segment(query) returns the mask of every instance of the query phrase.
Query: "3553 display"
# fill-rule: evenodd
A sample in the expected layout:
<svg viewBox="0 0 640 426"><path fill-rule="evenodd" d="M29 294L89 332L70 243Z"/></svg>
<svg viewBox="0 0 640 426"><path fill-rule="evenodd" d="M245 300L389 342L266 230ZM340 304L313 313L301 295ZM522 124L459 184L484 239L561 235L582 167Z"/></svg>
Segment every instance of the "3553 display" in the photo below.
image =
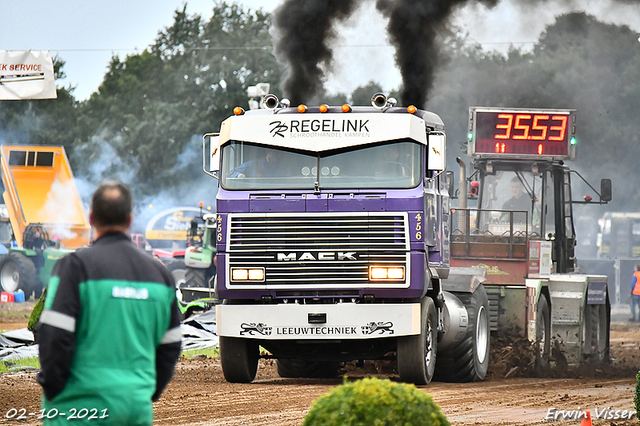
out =
<svg viewBox="0 0 640 426"><path fill-rule="evenodd" d="M568 158L571 154L570 146L574 142L575 122L574 110L528 110L484 109L472 107L470 113L469 139L470 143L470 154L482 156L497 156L506 155L510 156Z"/></svg>

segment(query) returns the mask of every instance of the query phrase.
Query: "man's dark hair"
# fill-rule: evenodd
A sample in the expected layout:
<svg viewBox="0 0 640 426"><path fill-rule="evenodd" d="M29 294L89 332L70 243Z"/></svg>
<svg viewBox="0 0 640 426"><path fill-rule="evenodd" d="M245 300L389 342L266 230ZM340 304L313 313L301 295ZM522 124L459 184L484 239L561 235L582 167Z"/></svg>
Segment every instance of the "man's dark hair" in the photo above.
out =
<svg viewBox="0 0 640 426"><path fill-rule="evenodd" d="M133 199L130 187L120 181L110 180L102 182L93 194L91 208L93 221L96 226L127 226L132 212Z"/></svg>

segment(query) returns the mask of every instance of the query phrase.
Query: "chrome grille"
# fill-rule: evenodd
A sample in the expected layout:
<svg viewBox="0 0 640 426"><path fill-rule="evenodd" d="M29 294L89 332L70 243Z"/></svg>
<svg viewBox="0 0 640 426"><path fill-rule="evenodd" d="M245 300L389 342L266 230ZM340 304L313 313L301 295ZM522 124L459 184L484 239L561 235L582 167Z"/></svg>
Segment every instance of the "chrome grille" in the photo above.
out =
<svg viewBox="0 0 640 426"><path fill-rule="evenodd" d="M405 267L405 278L409 273L409 241L407 213L382 212L378 213L297 213L293 214L273 213L249 214L230 214L228 230L228 268L239 267L246 268L265 267L265 282L230 284L232 288L266 286L270 288L307 288L372 287L407 287L406 282L377 282L373 285L369 281L369 266L385 264L401 265Z"/></svg>

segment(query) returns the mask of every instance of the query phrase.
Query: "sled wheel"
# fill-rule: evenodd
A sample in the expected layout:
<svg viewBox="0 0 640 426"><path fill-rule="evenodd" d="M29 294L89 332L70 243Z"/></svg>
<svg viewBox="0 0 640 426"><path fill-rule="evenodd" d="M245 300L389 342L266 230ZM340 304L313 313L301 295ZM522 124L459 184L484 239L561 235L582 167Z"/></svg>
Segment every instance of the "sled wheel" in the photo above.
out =
<svg viewBox="0 0 640 426"><path fill-rule="evenodd" d="M549 305L548 300L545 294L541 294L536 308L536 317L535 368L541 372L548 370L551 350L551 322Z"/></svg>

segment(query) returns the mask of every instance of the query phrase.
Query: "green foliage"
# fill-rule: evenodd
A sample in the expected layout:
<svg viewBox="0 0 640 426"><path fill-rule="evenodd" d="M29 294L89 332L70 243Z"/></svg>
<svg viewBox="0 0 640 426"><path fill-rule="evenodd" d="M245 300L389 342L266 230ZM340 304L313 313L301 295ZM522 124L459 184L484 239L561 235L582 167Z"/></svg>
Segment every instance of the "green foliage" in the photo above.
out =
<svg viewBox="0 0 640 426"><path fill-rule="evenodd" d="M304 420L301 426L396 426L400 425L409 426L413 425L430 426L446 426L450 424L430 395L418 389L413 385L392 382L387 379L379 379L374 377L359 380L349 383L345 379L344 383L316 400Z"/></svg>
<svg viewBox="0 0 640 426"><path fill-rule="evenodd" d="M609 208L613 210L633 210L640 199L640 186L638 180L615 174L617 170L623 171L634 170L640 153L640 133L636 130L637 112L640 108L640 50L638 46L638 34L627 27L603 23L581 11L558 16L554 23L548 26L531 52L511 49L507 56L484 51L467 43L455 42L448 46L449 62L439 69L434 87L430 94L427 107L440 115L447 127L447 146L448 168L457 172L456 156L466 159L467 118L469 106L482 106L536 108L568 108L577 110L577 157L572 166L593 183L604 176L614 180L614 199ZM614 171L610 164L617 164Z"/></svg>
<svg viewBox="0 0 640 426"><path fill-rule="evenodd" d="M173 24L159 33L154 44L142 52L122 59L113 57L106 75L97 93L80 106L81 112L78 122L75 149L71 159L78 174L94 185L106 175L137 183L134 190L138 199L166 190L179 195L179 184L201 177L200 161L185 168L180 156L191 151L201 151L201 134L219 129L220 124L236 105L247 106L246 88L260 82L268 82L275 88L280 80L281 68L272 54L269 15L262 12L246 10L237 5L222 2L215 5L211 18L207 20L198 15L187 15L185 6L175 12ZM85 161L88 157L95 161Z"/></svg>
<svg viewBox="0 0 640 426"><path fill-rule="evenodd" d="M42 295L34 306L34 307L29 318L27 327L30 332L35 333L36 331L37 324L44 308L48 286L43 290Z"/></svg>
<svg viewBox="0 0 640 426"><path fill-rule="evenodd" d="M183 350L180 357L188 359L196 357L202 355L206 356L208 358L214 358L219 357L219 347L213 348L200 349L188 350Z"/></svg>
<svg viewBox="0 0 640 426"><path fill-rule="evenodd" d="M26 370L36 370L40 368L39 359L38 357L32 357L28 358L23 358L7 361L0 363L0 374L10 372L14 372Z"/></svg>
<svg viewBox="0 0 640 426"><path fill-rule="evenodd" d="M636 384L634 398L634 404L636 412L636 413L640 412L640 371L639 371L636 376ZM640 416L637 416L638 420L639 424L640 422Z"/></svg>
<svg viewBox="0 0 640 426"><path fill-rule="evenodd" d="M371 99L374 94L383 92L383 91L379 83L371 81L364 86L361 86L357 88L352 92L351 99L352 104L355 105L367 106L371 105Z"/></svg>

